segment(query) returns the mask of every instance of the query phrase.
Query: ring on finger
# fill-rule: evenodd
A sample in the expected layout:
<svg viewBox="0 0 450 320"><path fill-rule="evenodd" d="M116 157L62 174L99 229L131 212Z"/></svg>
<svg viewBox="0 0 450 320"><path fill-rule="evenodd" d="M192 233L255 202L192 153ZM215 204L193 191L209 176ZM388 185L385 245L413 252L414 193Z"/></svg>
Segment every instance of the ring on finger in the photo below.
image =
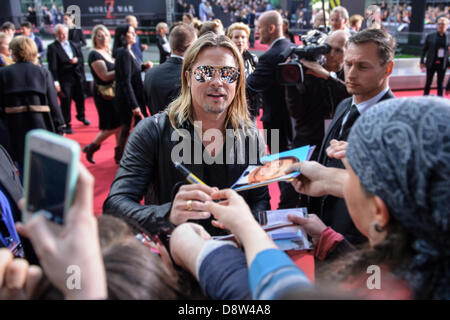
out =
<svg viewBox="0 0 450 320"><path fill-rule="evenodd" d="M188 200L186 203L186 208L188 211L192 211L192 200Z"/></svg>

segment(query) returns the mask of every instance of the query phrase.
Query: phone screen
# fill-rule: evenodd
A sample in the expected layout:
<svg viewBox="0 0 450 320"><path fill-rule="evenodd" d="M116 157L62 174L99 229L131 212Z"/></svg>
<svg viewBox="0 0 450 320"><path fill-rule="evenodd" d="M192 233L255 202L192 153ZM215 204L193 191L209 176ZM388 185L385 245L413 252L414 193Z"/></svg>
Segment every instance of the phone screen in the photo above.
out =
<svg viewBox="0 0 450 320"><path fill-rule="evenodd" d="M41 210L45 210L52 214L46 218L58 224L63 224L64 212L68 167L69 164L33 151L31 151L30 164L29 191L27 205L28 212L35 212Z"/></svg>

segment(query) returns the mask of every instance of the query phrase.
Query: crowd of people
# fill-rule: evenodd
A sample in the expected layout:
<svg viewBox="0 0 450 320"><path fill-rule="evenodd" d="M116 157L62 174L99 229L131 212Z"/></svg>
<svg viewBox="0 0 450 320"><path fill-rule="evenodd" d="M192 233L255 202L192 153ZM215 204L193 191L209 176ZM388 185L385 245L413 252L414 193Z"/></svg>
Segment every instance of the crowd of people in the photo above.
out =
<svg viewBox="0 0 450 320"><path fill-rule="evenodd" d="M116 27L113 42L108 28L98 24L92 31L92 49L87 59L94 80L93 96L99 119L99 133L83 150L88 161L95 165L94 155L109 136L117 138L114 159L118 167L100 218L93 216L94 178L81 163L73 207L66 213L64 225L56 228L40 213L25 224L20 223L22 188L18 174L23 174L25 133L37 127L69 136L72 131L70 105L74 100L77 120L89 127L85 114L83 55L81 49L85 40L67 14L67 24L55 24L55 41L47 47L48 69L41 66L36 36L0 33L1 66L0 71L0 194L2 218L10 214L25 246L31 245L39 261L29 256L16 258L8 248L0 248L0 299L290 299L347 297L351 299L450 299L450 150L450 102L442 97L396 98L388 85L394 66L396 40L382 28L377 15L363 17L366 27L352 28L347 10L338 6L329 13L330 29L325 41L329 50L320 61L299 60L304 79L291 86L282 85L277 77L279 65L288 59L281 54L294 45L284 31L282 13L266 7L255 23L260 42L270 47L258 58L248 51L252 31L247 23L235 22L225 30L220 20L206 18L198 29L190 11L170 27L162 21L157 27L160 64L142 59L146 48L135 34L139 24L135 16L127 16L124 24ZM257 220L258 213L270 209L270 195L267 185L239 192L229 189L249 165L261 165L260 157L308 145L316 145L310 160L292 164L285 172L301 172L292 182L280 182L280 209L306 207L310 213L304 218L289 214L288 219L295 225L302 226L314 244L313 254L316 262L316 282L311 281L289 255L279 249ZM447 18L439 18L436 32L427 38L421 63L432 76L438 71L438 95L443 96L443 77L448 61ZM67 287L67 266L78 266L83 270L79 289ZM367 285L368 267L379 267L382 285L375 290ZM189 184L173 163L181 162L199 183ZM228 10L240 1L216 1ZM213 237L233 233L235 241L218 240ZM266 138L256 127L260 112ZM257 0L252 5L268 5ZM313 18L323 19L323 12Z"/></svg>

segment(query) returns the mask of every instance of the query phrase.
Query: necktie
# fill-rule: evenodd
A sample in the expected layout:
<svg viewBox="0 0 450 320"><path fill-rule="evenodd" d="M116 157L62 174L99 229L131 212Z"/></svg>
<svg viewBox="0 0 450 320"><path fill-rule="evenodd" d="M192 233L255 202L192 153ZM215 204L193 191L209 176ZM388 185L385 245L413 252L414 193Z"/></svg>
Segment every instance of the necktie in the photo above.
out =
<svg viewBox="0 0 450 320"><path fill-rule="evenodd" d="M354 123L360 115L360 114L355 104L354 106L354 103L351 107L347 117L346 121L343 126L339 139L342 140L347 140L350 130Z"/></svg>

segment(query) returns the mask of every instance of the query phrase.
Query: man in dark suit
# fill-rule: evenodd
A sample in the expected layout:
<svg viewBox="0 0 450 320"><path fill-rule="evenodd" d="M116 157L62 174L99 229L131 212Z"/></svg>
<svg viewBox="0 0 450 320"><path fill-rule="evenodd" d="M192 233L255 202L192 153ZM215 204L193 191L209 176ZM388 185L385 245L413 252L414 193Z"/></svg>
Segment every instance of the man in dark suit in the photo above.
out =
<svg viewBox="0 0 450 320"><path fill-rule="evenodd" d="M263 44L271 45L269 50L260 56L254 72L247 77L247 90L251 96L255 92L262 92L263 100L263 111L264 113L262 118L264 129L270 130L274 129L279 130L279 135L278 148L272 144L271 138L267 141L271 153L288 150L293 136L291 121L286 104L284 91L284 87L278 83L276 76L277 65L285 60L280 55L283 51L293 45L289 40L283 37L282 24L282 17L277 11L268 11L261 15L257 23L257 28L260 35L259 41Z"/></svg>
<svg viewBox="0 0 450 320"><path fill-rule="evenodd" d="M388 85L390 75L393 71L396 42L387 32L377 29L365 29L349 38L347 50L344 59L344 65L345 79L347 90L353 96L342 101L338 106L335 114L321 145L317 160L320 164L326 167L345 168L340 160L328 157L326 150L332 140L346 141L352 126L361 113L366 111L380 101L394 97ZM359 243L366 240L355 227L349 215L344 199L328 195L318 198L310 198L310 212L316 212L324 223L343 235L350 243ZM311 183L314 179L302 175L300 181L305 184ZM318 194L308 194L314 197Z"/></svg>
<svg viewBox="0 0 450 320"><path fill-rule="evenodd" d="M55 33L57 40L48 46L47 55L49 69L54 79L56 88L60 98L62 112L66 123L65 133L69 134L73 133L71 126L71 99L75 101L77 113L76 118L84 124L89 126L90 122L85 117L85 104L82 86L84 79L84 62L80 47L68 40L68 29L65 25L59 24L55 28Z"/></svg>
<svg viewBox="0 0 450 320"><path fill-rule="evenodd" d="M71 14L66 13L63 17L64 23L67 26L69 30L68 36L69 40L73 42L79 46L80 48L86 46L86 42L85 37L81 28L76 28L78 27L74 24L73 17Z"/></svg>
<svg viewBox="0 0 450 320"><path fill-rule="evenodd" d="M293 139L293 130L290 116L286 104L284 87L277 82L276 71L279 63L284 62L284 58L281 57L281 53L294 44L283 36L283 32L282 25L283 21L281 15L276 11L267 11L260 16L257 23L257 29L259 33L259 39L262 44L270 45L269 50L260 56L254 72L247 77L247 92L250 99L256 93L261 92L263 101L263 113L262 120L264 128L268 131L267 137L267 143L271 153L276 153L288 150ZM295 207L298 199L298 195L294 191L289 184L282 182L279 184L281 191L280 208L286 208Z"/></svg>
<svg viewBox="0 0 450 320"><path fill-rule="evenodd" d="M157 46L159 51L160 57L159 63L162 64L165 62L170 55L171 51L171 49L169 41L167 38L167 34L169 33L167 24L163 22L159 22L156 27L156 31L157 35L156 34Z"/></svg>
<svg viewBox="0 0 450 320"><path fill-rule="evenodd" d="M153 115L165 109L169 103L173 101L179 94L181 89L181 73L184 53L188 48L196 39L196 31L192 26L182 23L173 28L170 34L170 45L172 49L172 53L165 63L149 69L146 73L144 83L144 89L145 99L151 115Z"/></svg>
<svg viewBox="0 0 450 320"><path fill-rule="evenodd" d="M449 55L448 50L448 45L446 32L448 27L449 22L447 18L443 17L438 19L437 27L437 31L428 35L426 37L422 51L420 63L422 70L426 67L426 84L424 90L424 95L429 95L431 84L435 73L437 73L437 86L438 96L443 96L443 83L448 62ZM426 63L425 60L425 54L426 56Z"/></svg>

